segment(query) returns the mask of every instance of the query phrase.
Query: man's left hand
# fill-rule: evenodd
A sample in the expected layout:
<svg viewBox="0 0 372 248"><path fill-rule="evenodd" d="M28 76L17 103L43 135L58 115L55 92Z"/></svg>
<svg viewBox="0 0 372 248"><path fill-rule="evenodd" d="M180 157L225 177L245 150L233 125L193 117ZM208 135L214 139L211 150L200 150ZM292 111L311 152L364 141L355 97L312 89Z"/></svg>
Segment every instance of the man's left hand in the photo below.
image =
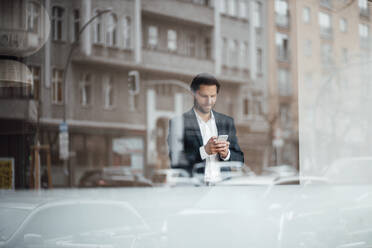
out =
<svg viewBox="0 0 372 248"><path fill-rule="evenodd" d="M230 143L227 141L217 141L216 144L218 146L217 151L221 159L225 159L228 156L229 146Z"/></svg>

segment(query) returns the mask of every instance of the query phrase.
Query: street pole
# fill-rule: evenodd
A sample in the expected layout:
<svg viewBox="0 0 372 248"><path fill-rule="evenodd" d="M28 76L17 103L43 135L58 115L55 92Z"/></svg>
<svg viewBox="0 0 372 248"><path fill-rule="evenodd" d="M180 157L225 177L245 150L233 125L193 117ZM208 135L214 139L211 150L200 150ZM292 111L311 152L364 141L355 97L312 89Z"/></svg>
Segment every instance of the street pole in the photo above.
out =
<svg viewBox="0 0 372 248"><path fill-rule="evenodd" d="M79 42L79 39L84 30L97 18L104 14L112 12L112 8L108 8L99 12L85 23L81 29L80 29L75 41L72 43L69 52L64 69L63 78L62 82L63 82L64 91L63 116L63 121L61 125L63 126L64 131L67 136L67 140L68 138L68 130L66 121L67 105L67 97L68 87L66 80L68 75L68 71L72 55ZM72 171L72 167L70 163L69 162L69 154L67 156L63 158L64 160L64 168L67 169L68 167L69 185L71 187L73 187L73 180L74 180ZM68 145L69 147L68 141L66 145L67 147L67 151L69 152Z"/></svg>

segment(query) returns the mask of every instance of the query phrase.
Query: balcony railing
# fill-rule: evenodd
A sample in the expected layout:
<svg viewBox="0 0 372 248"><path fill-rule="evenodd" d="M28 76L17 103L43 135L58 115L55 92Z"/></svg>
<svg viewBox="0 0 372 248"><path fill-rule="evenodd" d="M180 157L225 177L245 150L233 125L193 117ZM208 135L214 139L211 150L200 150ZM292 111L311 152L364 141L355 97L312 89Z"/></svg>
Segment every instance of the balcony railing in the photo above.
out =
<svg viewBox="0 0 372 248"><path fill-rule="evenodd" d="M370 49L371 47L371 39L368 37L364 38L361 38L360 41L360 46L361 48L367 50L365 49Z"/></svg>
<svg viewBox="0 0 372 248"><path fill-rule="evenodd" d="M288 62L289 62L290 56L290 54L288 49L284 49L281 47L277 47L277 58L279 61Z"/></svg>
<svg viewBox="0 0 372 248"><path fill-rule="evenodd" d="M370 13L368 8L360 8L360 15L361 17L368 18L369 20Z"/></svg>
<svg viewBox="0 0 372 248"><path fill-rule="evenodd" d="M327 39L332 39L333 33L333 32L332 28L320 27L320 34L322 38Z"/></svg>
<svg viewBox="0 0 372 248"><path fill-rule="evenodd" d="M276 14L276 25L283 28L289 28L290 24L290 18L289 13L286 15Z"/></svg>
<svg viewBox="0 0 372 248"><path fill-rule="evenodd" d="M328 8L332 8L332 0L320 0L320 5L323 7Z"/></svg>

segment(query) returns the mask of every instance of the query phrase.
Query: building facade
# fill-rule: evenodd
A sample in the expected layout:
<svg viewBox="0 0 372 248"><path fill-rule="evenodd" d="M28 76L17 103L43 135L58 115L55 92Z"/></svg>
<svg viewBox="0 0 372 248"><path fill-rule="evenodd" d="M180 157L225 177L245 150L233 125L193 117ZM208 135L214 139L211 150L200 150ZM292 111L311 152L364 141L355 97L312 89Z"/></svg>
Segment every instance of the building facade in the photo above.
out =
<svg viewBox="0 0 372 248"><path fill-rule="evenodd" d="M38 52L14 57L27 65L33 75L34 87L28 101L35 101L37 106L34 120L27 121L32 127L29 143L22 142L19 146L30 150L33 144L49 145L51 154L53 185L58 186L76 185L81 175L87 170L109 166L126 166L149 177L155 169L169 168L168 151L166 141L169 119L190 109L194 102L189 90L189 85L193 77L200 72L214 73L222 85L215 110L234 117L237 128L239 142L245 155L246 164L258 172L267 162L269 142L268 136L269 126L266 116L268 112L267 57L267 1L251 1L247 0L229 1L164 0L160 1L142 0L85 0L73 1L57 0L25 1L26 6L34 4L47 11L50 23L39 27L50 30L49 38ZM60 160L59 126L65 120L68 126L69 140L69 157L67 161ZM23 173L23 179L17 183L17 187L28 187L30 174L29 152L22 152L27 164L17 165L16 174ZM34 19L45 18L37 9L29 15ZM3 119L13 125L14 119L4 114ZM17 96L11 96L7 101L19 101ZM40 154L42 168L47 158ZM67 55L75 45L70 61ZM13 10L15 16L21 18L21 14ZM13 112L25 112L17 107ZM1 156L16 156L9 152ZM9 137L9 126L4 135ZM89 22L83 32L78 32ZM8 5L5 9L15 9ZM21 118L22 124L26 118Z"/></svg>

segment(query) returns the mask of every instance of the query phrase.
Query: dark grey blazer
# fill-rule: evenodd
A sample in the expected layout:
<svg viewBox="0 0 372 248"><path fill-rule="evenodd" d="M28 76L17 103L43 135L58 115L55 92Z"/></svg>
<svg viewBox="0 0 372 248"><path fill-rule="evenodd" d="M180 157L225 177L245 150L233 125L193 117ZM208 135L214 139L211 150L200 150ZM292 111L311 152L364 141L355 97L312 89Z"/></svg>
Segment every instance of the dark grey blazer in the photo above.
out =
<svg viewBox="0 0 372 248"><path fill-rule="evenodd" d="M171 160L171 168L182 168L187 170L191 175L194 164L206 162L201 159L199 149L203 144L201 133L194 110L192 108L191 110L183 114L182 117L177 117L170 120L169 125L168 143L170 160ZM230 145L230 157L229 161L239 161L244 162L244 156L238 144L238 140L236 136L236 131L233 118L217 112L213 111L216 123L218 135L222 135L227 134Z"/></svg>

